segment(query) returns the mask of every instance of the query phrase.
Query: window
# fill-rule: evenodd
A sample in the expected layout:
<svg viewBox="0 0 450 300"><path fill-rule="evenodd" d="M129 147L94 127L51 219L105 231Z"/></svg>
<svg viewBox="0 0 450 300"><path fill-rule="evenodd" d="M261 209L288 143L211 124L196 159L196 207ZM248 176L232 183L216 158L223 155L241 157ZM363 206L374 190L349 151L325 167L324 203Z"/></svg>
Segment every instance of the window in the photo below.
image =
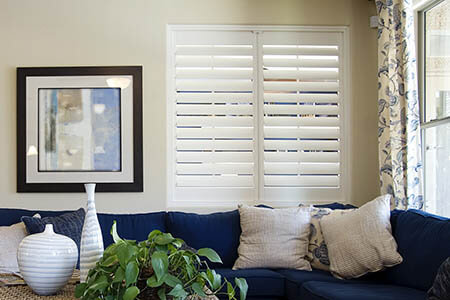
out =
<svg viewBox="0 0 450 300"><path fill-rule="evenodd" d="M427 7L419 12L419 58L422 108L421 112L422 122L422 133L424 148L425 210L441 215L450 217L450 202L448 198L450 191L450 73L450 1L434 1Z"/></svg>
<svg viewBox="0 0 450 300"><path fill-rule="evenodd" d="M345 103L348 82L345 78L346 65L347 33L344 27L325 28L246 26L192 26L170 25L168 31L168 189L169 206L211 205L218 206L260 202L278 205L297 204L301 201L345 201L345 191L348 172L346 167L348 135L346 131L348 119Z"/></svg>

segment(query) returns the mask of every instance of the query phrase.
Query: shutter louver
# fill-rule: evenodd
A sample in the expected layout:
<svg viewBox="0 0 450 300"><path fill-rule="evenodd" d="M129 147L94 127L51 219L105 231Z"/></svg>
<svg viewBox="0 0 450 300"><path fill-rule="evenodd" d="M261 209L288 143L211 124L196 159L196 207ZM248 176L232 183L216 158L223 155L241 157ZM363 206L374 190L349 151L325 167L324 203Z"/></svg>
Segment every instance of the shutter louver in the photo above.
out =
<svg viewBox="0 0 450 300"><path fill-rule="evenodd" d="M264 189L275 187L310 188L340 188L341 165L341 116L340 47L338 35L328 34L329 38L319 38L317 43L311 36L300 33L277 33L263 33L262 48L263 57L262 61L264 116Z"/></svg>
<svg viewBox="0 0 450 300"><path fill-rule="evenodd" d="M178 34L175 38L174 60L175 68L174 94L175 104L175 133L176 171L175 180L176 188L254 188L254 72L254 36L249 32L195 32L186 31Z"/></svg>

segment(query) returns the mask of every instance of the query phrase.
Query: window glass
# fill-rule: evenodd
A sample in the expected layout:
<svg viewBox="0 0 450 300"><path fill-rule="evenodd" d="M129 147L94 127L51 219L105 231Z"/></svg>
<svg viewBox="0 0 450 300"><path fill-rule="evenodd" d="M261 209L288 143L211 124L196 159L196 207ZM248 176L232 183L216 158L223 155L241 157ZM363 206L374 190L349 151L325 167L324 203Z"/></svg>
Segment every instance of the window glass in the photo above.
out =
<svg viewBox="0 0 450 300"><path fill-rule="evenodd" d="M425 81L425 110L424 121L427 122L432 120L441 119L450 116L450 21L450 1L447 0L442 2L425 12Z"/></svg>
<svg viewBox="0 0 450 300"><path fill-rule="evenodd" d="M430 212L448 217L450 217L450 203L449 199L450 191L450 124L444 124L442 125L424 129L425 143L425 158L426 162L425 173L425 188L426 210Z"/></svg>

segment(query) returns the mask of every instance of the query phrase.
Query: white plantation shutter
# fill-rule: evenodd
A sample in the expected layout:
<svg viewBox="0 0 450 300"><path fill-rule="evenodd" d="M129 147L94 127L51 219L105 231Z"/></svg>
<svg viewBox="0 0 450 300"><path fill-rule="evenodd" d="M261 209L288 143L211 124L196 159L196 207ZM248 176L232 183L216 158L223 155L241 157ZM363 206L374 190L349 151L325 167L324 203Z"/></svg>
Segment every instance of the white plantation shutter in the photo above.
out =
<svg viewBox="0 0 450 300"><path fill-rule="evenodd" d="M171 206L213 205L264 202L275 205L294 204L311 201L344 201L345 170L344 99L344 30L321 30L317 28L305 30L267 30L263 27L245 28L207 28L208 26L176 26L169 31L168 50L169 147L168 194Z"/></svg>
<svg viewBox="0 0 450 300"><path fill-rule="evenodd" d="M174 108L174 139L173 150L175 154L174 175L175 199L183 201L213 201L218 199L222 202L241 202L253 199L255 186L254 169L254 150L255 146L254 125L254 94L255 78L254 57L255 51L253 34L249 32L207 31L188 31L176 32L172 38L173 48L173 85L171 90Z"/></svg>
<svg viewBox="0 0 450 300"><path fill-rule="evenodd" d="M324 196L330 200L339 199L341 183L342 109L342 86L341 73L342 33L328 32L264 32L260 38L262 61L260 66L262 75L263 105L263 144L260 148L263 153L264 176L262 182L265 201L273 202L282 201L320 200Z"/></svg>

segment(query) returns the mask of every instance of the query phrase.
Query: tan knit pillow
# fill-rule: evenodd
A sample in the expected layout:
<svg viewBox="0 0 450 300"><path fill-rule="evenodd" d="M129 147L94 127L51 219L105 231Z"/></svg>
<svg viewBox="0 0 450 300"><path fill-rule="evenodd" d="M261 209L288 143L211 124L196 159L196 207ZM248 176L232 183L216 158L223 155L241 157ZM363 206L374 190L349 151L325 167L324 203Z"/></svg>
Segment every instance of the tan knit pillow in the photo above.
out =
<svg viewBox="0 0 450 300"><path fill-rule="evenodd" d="M330 269L334 276L347 279L359 277L369 272L375 272L398 264L402 262L402 258L397 251L397 245L391 233L390 214L390 195L383 195L355 210L341 215L331 214L322 218L320 223L325 242L327 245L330 262Z"/></svg>
<svg viewBox="0 0 450 300"><path fill-rule="evenodd" d="M260 208L243 205L239 207L240 219L242 232L240 238L240 244L238 248L238 252L239 256L232 269L257 268L287 268L311 271L310 263L305 259L308 251L308 240L310 225L310 215L309 208L297 208L275 209Z"/></svg>
<svg viewBox="0 0 450 300"><path fill-rule="evenodd" d="M311 219L309 240L308 253L307 258L311 265L312 269L318 269L326 271L330 271L330 265L328 252L326 243L325 243L320 224L320 221L324 216L332 214L337 214L341 215L349 212L355 209L333 210L329 208L325 208L311 207ZM301 205L300 207L305 207Z"/></svg>

